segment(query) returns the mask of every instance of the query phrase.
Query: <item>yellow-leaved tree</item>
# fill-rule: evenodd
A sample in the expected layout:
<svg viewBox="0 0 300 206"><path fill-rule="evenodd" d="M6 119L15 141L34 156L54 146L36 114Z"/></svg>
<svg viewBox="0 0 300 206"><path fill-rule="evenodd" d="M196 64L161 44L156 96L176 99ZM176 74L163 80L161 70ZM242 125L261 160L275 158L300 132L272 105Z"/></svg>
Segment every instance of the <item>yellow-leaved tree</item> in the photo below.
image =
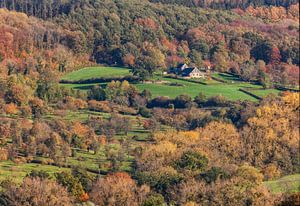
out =
<svg viewBox="0 0 300 206"><path fill-rule="evenodd" d="M258 108L254 117L248 119L247 125L242 129L242 138L245 150L245 159L253 165L258 167L262 167L267 163L276 165L285 173L295 172L299 166L298 156L299 152L299 93L285 93L281 97L268 101L265 100Z"/></svg>

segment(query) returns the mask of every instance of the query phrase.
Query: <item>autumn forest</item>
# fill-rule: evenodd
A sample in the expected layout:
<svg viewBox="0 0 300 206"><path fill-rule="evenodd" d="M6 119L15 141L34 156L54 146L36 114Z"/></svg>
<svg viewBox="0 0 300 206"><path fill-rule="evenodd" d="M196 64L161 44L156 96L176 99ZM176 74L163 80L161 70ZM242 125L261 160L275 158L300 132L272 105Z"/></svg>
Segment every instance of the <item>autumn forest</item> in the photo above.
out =
<svg viewBox="0 0 300 206"><path fill-rule="evenodd" d="M299 2L294 0L226 0L222 1L212 0L0 0L0 205L7 206L210 206L300 206L299 113ZM191 72L186 74L183 69L178 72L183 65Z"/></svg>

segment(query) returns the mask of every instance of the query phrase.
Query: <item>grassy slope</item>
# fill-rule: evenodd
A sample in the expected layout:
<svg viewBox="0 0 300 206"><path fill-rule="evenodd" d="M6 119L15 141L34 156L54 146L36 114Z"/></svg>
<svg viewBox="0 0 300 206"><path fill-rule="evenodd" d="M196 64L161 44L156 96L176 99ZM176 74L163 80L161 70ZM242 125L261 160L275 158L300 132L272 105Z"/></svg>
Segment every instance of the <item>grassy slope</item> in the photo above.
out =
<svg viewBox="0 0 300 206"><path fill-rule="evenodd" d="M154 79L158 79L170 82L176 82L181 84L184 86L171 86L167 84L150 83L144 84L140 83L135 85L140 91L147 89L151 91L154 97L159 96L168 96L173 98L181 94L187 94L193 97L197 95L202 92L209 97L211 96L222 95L232 100L256 100L256 99L238 90L242 88L260 89L261 87L257 85L254 85L240 81L239 79L233 76L227 74L223 74L215 73L214 76L228 81L232 81L234 84L224 84L219 82L213 81L213 83L208 85L204 85L196 83L188 82L184 80L178 80L167 78L161 78L157 77ZM96 77L113 77L129 75L130 73L128 69L117 68L113 67L89 67L65 75L62 79L73 80L86 79ZM65 87L83 90L91 89L95 84L64 84ZM266 90L254 90L253 93L263 97L270 93L278 94L278 90L270 89ZM104 86L106 84L101 84Z"/></svg>
<svg viewBox="0 0 300 206"><path fill-rule="evenodd" d="M294 174L296 175L291 175L285 176L277 180L264 182L264 185L274 193L288 192L291 193L300 191L300 174Z"/></svg>
<svg viewBox="0 0 300 206"><path fill-rule="evenodd" d="M127 69L115 67L88 67L81 69L67 74L61 79L68 80L77 80L101 77L120 77L128 75L130 75L130 71Z"/></svg>
<svg viewBox="0 0 300 206"><path fill-rule="evenodd" d="M66 168L62 168L55 166L46 165L29 163L15 163L11 161L0 161L0 181L7 178L11 178L17 182L21 182L24 177L33 170L42 170L47 172L53 177L54 173L71 169ZM96 155L91 152L85 151L77 151L75 157L68 157L66 163L71 165L78 166L95 170L101 169L101 171L108 171L108 167L109 163L105 154L106 152L104 147L102 146ZM133 124L131 131L129 131L128 135L123 134L117 134L115 139L118 140L125 138L131 139L134 135L138 137L136 140L132 138L130 146L132 148L144 143L142 141L147 140L149 135L149 131L145 130L140 124L139 126L136 116L122 115L130 118ZM100 116L104 118L109 118L111 114L107 113L99 112L95 112L86 110L74 111L70 111L68 110L62 118L69 121L77 121L84 122L88 120L89 116ZM132 165L133 157L126 154L124 161L121 166L122 171L129 171L132 169ZM109 144L108 147L117 152L121 145L117 144ZM45 119L50 119L54 117L54 114L48 114L42 117ZM44 157L36 157L33 159L42 160L48 160ZM166 130L166 127L163 127L162 130Z"/></svg>
<svg viewBox="0 0 300 206"><path fill-rule="evenodd" d="M275 89L265 89L267 90L263 89L259 89L261 90L251 90L250 92L258 96L262 97L266 96L270 94L274 94L277 95L281 92L279 90Z"/></svg>
<svg viewBox="0 0 300 206"><path fill-rule="evenodd" d="M37 164L29 163L23 163L17 164L11 161L1 161L0 164L0 181L6 179L6 178L10 178L14 181L19 182L21 182L24 177L33 170L40 170L45 171L51 175L52 177L54 173L69 170L71 169L66 168L61 168L54 166Z"/></svg>
<svg viewBox="0 0 300 206"><path fill-rule="evenodd" d="M233 84L235 85L227 84L220 84L204 85L196 83L189 82L182 80L178 80L166 78L162 78L162 80L172 82L176 82L185 86L173 86L162 84L136 84L137 88L141 90L148 89L152 92L153 96L168 96L173 98L181 94L187 94L193 97L197 96L201 92L208 96L222 95L230 99L235 100L240 99L245 100L243 99L255 100L254 98L242 92L238 91L239 88L245 86L252 86L247 84Z"/></svg>

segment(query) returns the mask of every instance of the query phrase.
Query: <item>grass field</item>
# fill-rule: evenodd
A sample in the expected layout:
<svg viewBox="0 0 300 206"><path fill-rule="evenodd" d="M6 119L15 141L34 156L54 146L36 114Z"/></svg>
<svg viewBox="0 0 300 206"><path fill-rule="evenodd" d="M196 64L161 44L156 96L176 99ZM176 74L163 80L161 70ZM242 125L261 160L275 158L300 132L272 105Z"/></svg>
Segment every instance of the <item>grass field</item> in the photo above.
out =
<svg viewBox="0 0 300 206"><path fill-rule="evenodd" d="M201 92L205 94L208 97L219 95L222 95L227 98L231 100L247 100L258 101L253 97L238 90L241 88L245 88L253 90L253 93L261 97L268 95L270 93L278 94L280 91L273 89L268 89L264 90L261 86L248 83L240 80L236 77L232 75L223 73L214 73L213 76L224 80L232 82L230 83L223 83L215 81L216 80L206 81L207 85L202 84L194 82L190 82L185 80L168 78L159 76L155 76L152 80L161 80L165 83L160 83L156 82L152 83L138 83L134 85L141 91L147 89L151 91L153 97L162 96L169 96L171 99L181 94L187 94L193 97L197 95ZM92 67L86 68L64 75L63 79L68 80L72 80L87 79L95 77L116 77L128 75L130 74L128 69L117 68L111 67ZM63 84L64 87L82 90L87 90L91 88L97 84ZM169 83L177 83L180 85L173 86ZM105 83L100 84L105 87L106 83Z"/></svg>
<svg viewBox="0 0 300 206"><path fill-rule="evenodd" d="M240 99L243 100L247 99L250 100L256 100L252 97L239 91L239 88L244 87L251 87L255 88L258 86L247 84L233 84L235 85L227 84L220 84L204 85L197 83L190 82L183 80L173 79L167 78L163 78L160 80L176 83L183 85L184 86L173 86L165 84L136 84L137 89L141 90L147 89L151 91L153 96L169 96L171 99L181 94L187 94L193 97L197 96L201 92L205 94L205 95L209 97L211 96L222 95L229 99L234 100Z"/></svg>
<svg viewBox="0 0 300 206"><path fill-rule="evenodd" d="M114 67L87 67L82 69L69 73L62 77L63 80L72 80L72 81L88 79L92 78L109 77L121 77L125 76L130 75L130 73L129 69Z"/></svg>
<svg viewBox="0 0 300 206"><path fill-rule="evenodd" d="M238 77L225 73L215 73L213 74L212 75L212 76L226 81L235 82L241 82L241 81Z"/></svg>
<svg viewBox="0 0 300 206"><path fill-rule="evenodd" d="M29 163L23 163L17 164L11 161L1 161L0 164L0 181L6 179L6 178L10 178L14 181L18 183L21 182L24 177L33 170L44 171L48 173L53 177L53 174L57 172L66 171L71 169L65 168L61 168L54 166L49 165L45 165Z"/></svg>
<svg viewBox="0 0 300 206"><path fill-rule="evenodd" d="M262 97L266 96L270 94L278 95L280 92L279 90L275 89L256 89L254 90L250 90L250 92L260 97Z"/></svg>
<svg viewBox="0 0 300 206"><path fill-rule="evenodd" d="M298 192L300 191L300 174L297 174L293 175L285 176L277 180L264 182L264 185L274 193L289 192L289 193Z"/></svg>
<svg viewBox="0 0 300 206"><path fill-rule="evenodd" d="M135 147L140 146L146 141L149 140L149 136L150 132L147 130L145 130L136 117L131 115L121 115L129 118L132 123L132 127L128 134L121 133L116 135L113 142L108 143L100 148L97 154L84 150L76 149L76 156L68 157L65 164L74 166L78 166L96 171L100 170L103 172L108 172L109 166L111 163L106 155L108 150L112 153L118 153L122 149L120 144L117 140L126 139L130 139L130 148L134 149ZM33 170L40 170L48 172L52 177L54 177L53 173L70 170L70 168L66 168L48 165L32 163L17 163L10 161L0 161L0 181L1 181L7 178L11 178L19 184L25 176ZM110 113L98 112L86 110L80 110L76 111L66 110L64 115L61 116L62 119L70 121L75 121L86 122L90 116L96 116L101 117L108 119L111 115ZM123 171L130 172L132 168L133 157L129 155L124 153L124 158L120 166L120 170ZM50 119L58 116L50 113L43 116L42 115L42 119ZM34 158L34 160L41 160L45 162L49 160L47 157L38 157L40 156ZM169 128L166 126L162 126L162 131ZM141 120L146 119L140 117Z"/></svg>

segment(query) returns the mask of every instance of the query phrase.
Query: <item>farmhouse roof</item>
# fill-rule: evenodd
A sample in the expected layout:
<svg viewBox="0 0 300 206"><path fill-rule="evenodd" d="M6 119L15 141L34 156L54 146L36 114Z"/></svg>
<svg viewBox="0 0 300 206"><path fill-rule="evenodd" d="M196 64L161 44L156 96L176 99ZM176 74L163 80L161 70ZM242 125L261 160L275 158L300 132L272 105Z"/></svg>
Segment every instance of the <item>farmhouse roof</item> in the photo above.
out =
<svg viewBox="0 0 300 206"><path fill-rule="evenodd" d="M178 68L182 70L186 69L187 67L188 69L188 65L184 63L179 63L181 64L178 64L177 68Z"/></svg>
<svg viewBox="0 0 300 206"><path fill-rule="evenodd" d="M194 68L187 68L183 70L182 74L183 76L187 76L194 71L199 72L200 73L199 69L196 67L192 67Z"/></svg>

